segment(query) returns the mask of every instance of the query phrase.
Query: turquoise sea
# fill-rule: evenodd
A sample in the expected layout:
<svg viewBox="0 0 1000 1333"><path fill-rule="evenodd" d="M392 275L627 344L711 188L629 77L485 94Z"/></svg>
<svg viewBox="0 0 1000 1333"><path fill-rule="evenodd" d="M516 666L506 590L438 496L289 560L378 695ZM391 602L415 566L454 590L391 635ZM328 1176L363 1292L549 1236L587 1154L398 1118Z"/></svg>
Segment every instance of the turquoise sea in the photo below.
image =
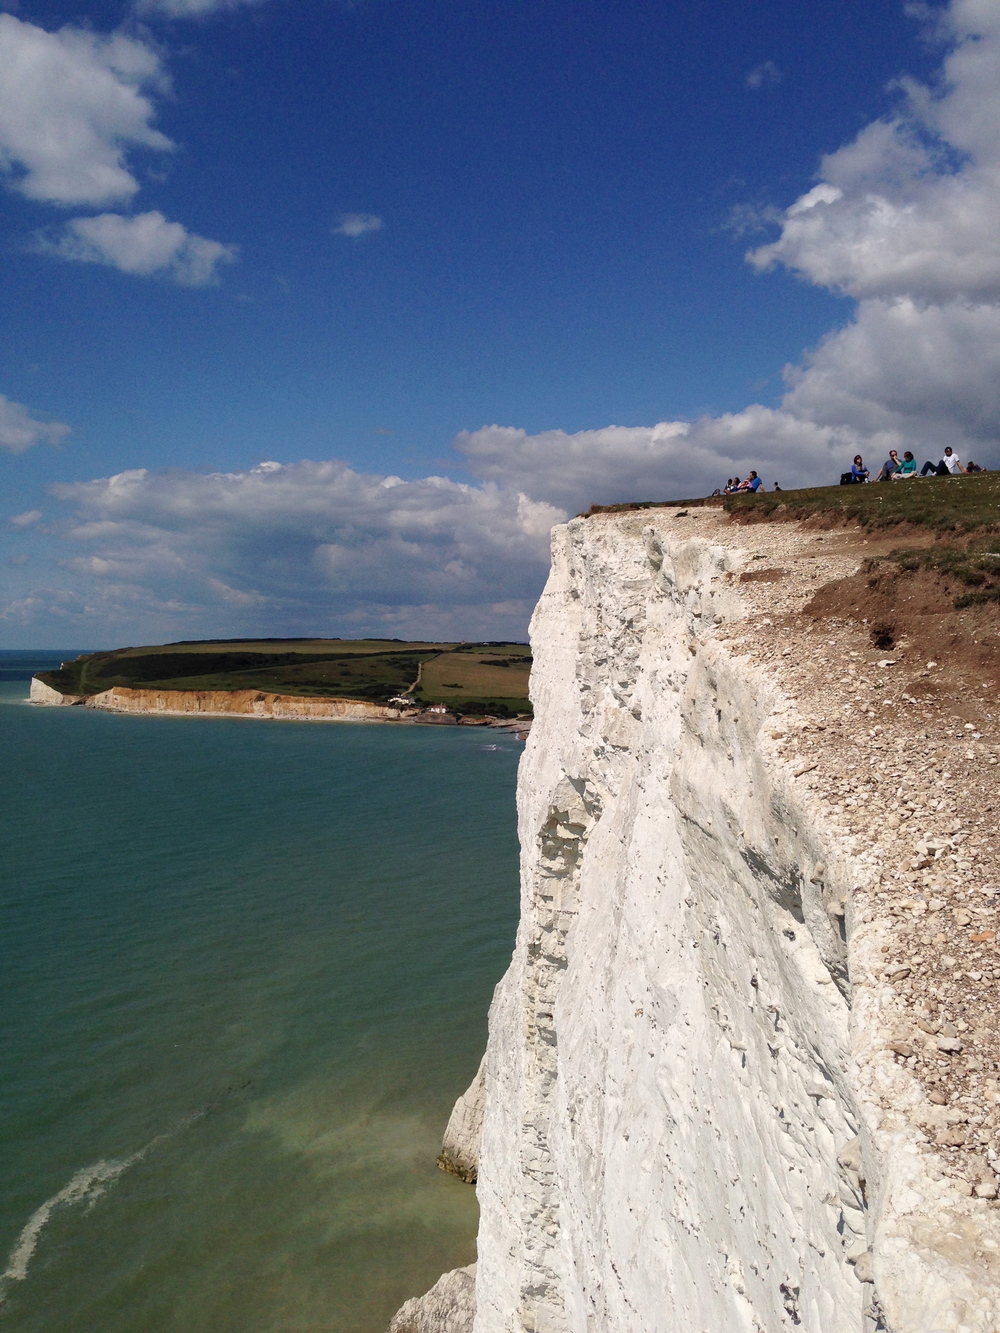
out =
<svg viewBox="0 0 1000 1333"><path fill-rule="evenodd" d="M485 1043L487 1006L512 948L518 908L514 789L520 743L479 729L131 717L26 706L27 676L64 654L0 654L0 1079L0 1333L380 1333L402 1300L425 1289L446 1269L472 1260L477 1217L474 1190L435 1170L435 1158L451 1104L473 1075Z"/></svg>

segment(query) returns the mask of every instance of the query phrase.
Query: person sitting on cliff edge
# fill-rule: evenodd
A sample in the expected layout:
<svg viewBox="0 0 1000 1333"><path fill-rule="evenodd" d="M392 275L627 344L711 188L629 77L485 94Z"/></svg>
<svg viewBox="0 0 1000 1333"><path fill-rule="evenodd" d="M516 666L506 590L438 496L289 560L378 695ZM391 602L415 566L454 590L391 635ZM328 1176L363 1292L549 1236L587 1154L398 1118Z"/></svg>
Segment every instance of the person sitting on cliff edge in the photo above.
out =
<svg viewBox="0 0 1000 1333"><path fill-rule="evenodd" d="M896 471L892 475L892 480L896 481L914 477L917 475L915 458L910 450L904 451L903 459Z"/></svg>
<svg viewBox="0 0 1000 1333"><path fill-rule="evenodd" d="M883 464L875 480L879 482L889 480L900 469L901 465L896 449L889 450L889 456Z"/></svg>
<svg viewBox="0 0 1000 1333"><path fill-rule="evenodd" d="M930 460L926 461L920 473L922 478L930 473L937 476L945 476L963 474L967 471L962 465L959 457L950 446L945 448L940 460L937 464Z"/></svg>

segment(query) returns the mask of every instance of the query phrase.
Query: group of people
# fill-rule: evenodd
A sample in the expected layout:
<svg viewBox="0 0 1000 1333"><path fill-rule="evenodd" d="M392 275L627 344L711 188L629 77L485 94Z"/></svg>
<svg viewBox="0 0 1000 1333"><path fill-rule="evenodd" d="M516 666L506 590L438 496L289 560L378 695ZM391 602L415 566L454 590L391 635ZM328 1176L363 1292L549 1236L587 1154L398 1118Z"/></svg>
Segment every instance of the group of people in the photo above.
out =
<svg viewBox="0 0 1000 1333"><path fill-rule="evenodd" d="M898 481L916 477L943 476L980 473L988 470L971 460L964 466L952 447L948 446L943 451L938 461L927 460L919 471L914 455L910 450L905 450L901 460L897 450L891 449L874 479L864 463L861 453L855 456L850 471L841 474L841 485L871 482ZM752 470L744 481L737 477L728 479L724 488L718 488L712 493L714 497L756 493L766 488L758 473ZM773 491L781 491L782 487L775 481Z"/></svg>
<svg viewBox="0 0 1000 1333"><path fill-rule="evenodd" d="M713 496L724 495L732 495L742 493L755 493L764 488L764 484L757 472L752 470L746 479L742 480L738 477L728 479L725 488L717 489L713 492ZM780 491L781 487L775 481L774 486L774 491Z"/></svg>
<svg viewBox="0 0 1000 1333"><path fill-rule="evenodd" d="M971 460L964 466L951 446L945 447L939 461L927 460L919 472L913 453L905 450L901 461L896 450L891 450L874 480L878 482L889 480L897 481L918 476L924 477L928 475L943 476L978 473L987 470ZM854 459L850 472L842 474L841 484L865 483L872 480L869 469L864 465L862 455L858 454Z"/></svg>

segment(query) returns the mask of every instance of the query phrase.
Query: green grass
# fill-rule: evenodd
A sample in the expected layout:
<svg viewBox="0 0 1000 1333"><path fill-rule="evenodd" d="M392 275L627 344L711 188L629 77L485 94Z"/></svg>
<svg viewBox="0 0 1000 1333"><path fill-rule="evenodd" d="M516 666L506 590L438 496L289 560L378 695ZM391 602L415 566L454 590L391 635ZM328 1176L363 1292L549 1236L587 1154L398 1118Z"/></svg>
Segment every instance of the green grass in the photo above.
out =
<svg viewBox="0 0 1000 1333"><path fill-rule="evenodd" d="M532 661L529 648L525 645L490 645L484 652L482 646L465 645L460 651L441 654L424 665L421 678L420 695L426 702L442 702L461 711L476 711L480 703L506 713L529 712L531 707L527 699L529 675Z"/></svg>
<svg viewBox="0 0 1000 1333"><path fill-rule="evenodd" d="M255 641L211 641L137 647L84 655L54 672L38 673L41 679L64 694L88 696L115 687L202 691L258 690L263 692L313 697L337 697L382 702L409 689L422 668L422 687L413 697L424 703L445 702L463 712L503 714L531 711L526 695L531 653L526 645L495 642L476 644L437 644L391 640L263 640Z"/></svg>
<svg viewBox="0 0 1000 1333"><path fill-rule="evenodd" d="M972 605L1000 601L1000 553L989 548L999 545L994 538L980 536L963 544L939 545L928 548L903 548L890 552L886 559L895 563L908 572L927 570L939 573L971 590L954 599L955 609L959 610Z"/></svg>
<svg viewBox="0 0 1000 1333"><path fill-rule="evenodd" d="M580 517L655 509L686 509L722 506L736 521L792 521L825 515L836 521L878 527L908 524L942 533L967 533L1000 530L1000 473L986 473L969 476L916 478L910 481L846 486L829 486L744 495L671 501L640 501L593 507Z"/></svg>
<svg viewBox="0 0 1000 1333"><path fill-rule="evenodd" d="M939 533L967 533L1000 530L1000 473L945 478L931 477L909 481L815 488L728 497L723 506L736 520L794 520L823 516L868 527L885 527L904 524L927 528Z"/></svg>

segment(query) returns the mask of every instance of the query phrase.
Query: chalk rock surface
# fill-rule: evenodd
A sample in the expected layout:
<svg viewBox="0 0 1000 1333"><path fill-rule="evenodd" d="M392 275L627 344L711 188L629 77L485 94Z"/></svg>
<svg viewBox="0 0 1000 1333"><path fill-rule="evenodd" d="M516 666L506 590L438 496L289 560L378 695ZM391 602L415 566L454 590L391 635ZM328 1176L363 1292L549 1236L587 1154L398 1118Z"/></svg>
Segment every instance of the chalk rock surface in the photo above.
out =
<svg viewBox="0 0 1000 1333"><path fill-rule="evenodd" d="M424 1296L407 1301L394 1317L387 1333L472 1333L475 1305L475 1264L446 1273Z"/></svg>
<svg viewBox="0 0 1000 1333"><path fill-rule="evenodd" d="M298 720L396 720L403 714L400 708L360 700L282 695L252 690L213 691L144 689L125 687L114 687L85 699L86 707L124 713L154 713L168 715L242 716L269 719Z"/></svg>
<svg viewBox="0 0 1000 1333"><path fill-rule="evenodd" d="M30 702L47 706L68 706L82 703L82 696L63 694L36 677L32 677L30 684L29 695Z"/></svg>
<svg viewBox="0 0 1000 1333"><path fill-rule="evenodd" d="M455 1104L446 1129L438 1162L439 1167L469 1183L475 1182L478 1174L479 1150L485 1101L485 1055L475 1077L469 1088Z"/></svg>
<svg viewBox="0 0 1000 1333"><path fill-rule="evenodd" d="M992 1166L966 1155L940 1130L977 1117L945 1107L956 1052L915 1050L908 1025L913 979L889 977L892 882L875 850L862 850L852 828L838 828L813 787L826 759L821 748L790 760L779 738L805 730L787 662L808 662L820 649L789 617L771 632L770 671L735 643L753 594L766 627L770 597L791 618L797 607L783 569L740 588L749 543L775 544L779 529L747 534L716 516L662 510L575 520L553 533L553 570L532 622L534 723L520 771L521 917L514 957L491 1005L477 1189L481 1207L474 1333L940 1333L997 1333L1000 1328L1000 1221ZM818 691L829 707L829 673L820 669ZM789 537L788 561L804 559Z"/></svg>

